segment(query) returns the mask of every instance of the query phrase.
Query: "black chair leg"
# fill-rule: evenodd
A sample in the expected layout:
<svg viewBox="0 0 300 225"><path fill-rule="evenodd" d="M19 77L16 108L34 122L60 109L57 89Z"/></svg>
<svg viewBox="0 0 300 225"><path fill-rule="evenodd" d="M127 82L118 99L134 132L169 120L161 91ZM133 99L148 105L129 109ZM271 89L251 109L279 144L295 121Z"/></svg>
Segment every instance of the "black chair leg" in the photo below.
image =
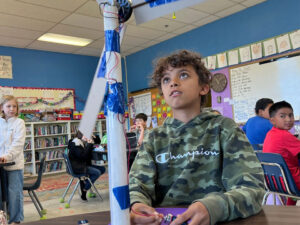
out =
<svg viewBox="0 0 300 225"><path fill-rule="evenodd" d="M42 213L43 214L44 209L41 204L34 190L32 192L39 206Z"/></svg>
<svg viewBox="0 0 300 225"><path fill-rule="evenodd" d="M40 216L41 219L43 216L43 215L40 208L39 207L40 202L37 200L36 200L35 196L36 196L34 192L35 191L28 190L28 193L37 210Z"/></svg>

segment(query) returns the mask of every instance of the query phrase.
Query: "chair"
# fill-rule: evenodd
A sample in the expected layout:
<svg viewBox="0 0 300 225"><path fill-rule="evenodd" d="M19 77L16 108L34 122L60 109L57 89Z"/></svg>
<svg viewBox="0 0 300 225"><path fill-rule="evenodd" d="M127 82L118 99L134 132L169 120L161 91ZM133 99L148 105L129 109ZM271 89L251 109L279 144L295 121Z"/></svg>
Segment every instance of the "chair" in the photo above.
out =
<svg viewBox="0 0 300 225"><path fill-rule="evenodd" d="M283 196L292 198L296 199L300 199L300 192L297 187L286 163L282 156L279 154L273 153L269 153L255 152L263 168L264 172L264 178L265 188L268 190L264 196L262 204L266 204L267 199L270 194L277 195L282 205L285 205L281 197Z"/></svg>
<svg viewBox="0 0 300 225"><path fill-rule="evenodd" d="M70 204L73 197L75 193L78 188L81 179L85 179L89 181L91 185L91 186L100 198L102 201L103 199L98 191L87 175L88 174L75 174L73 170L67 153L63 153L63 155L65 162L66 166L66 170L69 175L71 175L71 178L67 187L65 191L60 199L60 203L64 203L64 200L66 195L72 184L74 179L77 178L78 180L70 196L68 201L65 205L65 208L70 208Z"/></svg>
<svg viewBox="0 0 300 225"><path fill-rule="evenodd" d="M28 191L28 193L38 212L40 216L40 219L46 219L46 218L45 214L47 213L46 209L43 208L35 192L40 186L42 178L43 171L45 162L45 157L43 157L40 162L40 166L38 172L38 176L35 182L33 183L24 183L23 188L23 190Z"/></svg>

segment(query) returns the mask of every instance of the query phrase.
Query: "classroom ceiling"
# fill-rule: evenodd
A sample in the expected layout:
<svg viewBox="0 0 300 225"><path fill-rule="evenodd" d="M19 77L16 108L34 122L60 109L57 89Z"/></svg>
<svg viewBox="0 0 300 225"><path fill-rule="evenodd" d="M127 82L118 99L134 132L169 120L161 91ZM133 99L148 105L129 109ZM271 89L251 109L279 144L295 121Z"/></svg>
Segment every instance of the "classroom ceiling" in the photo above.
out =
<svg viewBox="0 0 300 225"><path fill-rule="evenodd" d="M103 20L96 0L0 0L0 46L7 46L21 48L41 50L95 56L99 56L102 50L104 41ZM172 19L172 15L167 15L137 26L134 19L134 15L126 22L128 26L122 43L121 50L122 55L128 55L146 48L214 21L235 13L267 0L207 0L202 3L176 12L176 19ZM83 47L50 43L36 40L42 35L48 32L91 39L94 41L87 46Z"/></svg>

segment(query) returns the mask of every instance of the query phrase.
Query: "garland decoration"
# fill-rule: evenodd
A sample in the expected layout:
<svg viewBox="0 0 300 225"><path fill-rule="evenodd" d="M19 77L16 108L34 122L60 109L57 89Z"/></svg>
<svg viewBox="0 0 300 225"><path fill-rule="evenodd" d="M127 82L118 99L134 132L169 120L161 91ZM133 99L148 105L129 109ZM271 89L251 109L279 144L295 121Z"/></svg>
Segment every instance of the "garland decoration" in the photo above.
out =
<svg viewBox="0 0 300 225"><path fill-rule="evenodd" d="M42 98L36 98L36 100L31 102L21 103L18 105L21 107L25 107L33 105L40 103L45 104L43 105L54 106L61 104L65 101L70 97L74 95L73 94L72 92L68 92L62 99L56 102L51 102L47 101Z"/></svg>

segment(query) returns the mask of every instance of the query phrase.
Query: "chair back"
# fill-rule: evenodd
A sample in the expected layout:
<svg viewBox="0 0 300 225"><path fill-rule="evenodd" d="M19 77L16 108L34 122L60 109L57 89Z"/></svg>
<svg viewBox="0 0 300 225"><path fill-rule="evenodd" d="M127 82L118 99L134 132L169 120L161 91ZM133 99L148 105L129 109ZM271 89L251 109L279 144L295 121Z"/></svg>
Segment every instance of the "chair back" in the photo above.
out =
<svg viewBox="0 0 300 225"><path fill-rule="evenodd" d="M45 156L41 159L40 164L40 166L38 172L38 176L36 182L32 185L31 189L34 190L38 189L40 186L42 178L43 170L44 172L45 159L46 157Z"/></svg>
<svg viewBox="0 0 300 225"><path fill-rule="evenodd" d="M76 176L72 168L71 163L68 156L68 153L65 153L64 151L63 156L66 166L66 169L67 173L74 177Z"/></svg>
<svg viewBox="0 0 300 225"><path fill-rule="evenodd" d="M298 190L293 178L287 165L284 159L280 154L272 153L268 153L256 152L256 154L259 160L260 161L264 171L265 183L266 187L269 191L274 192L291 195L295 195L300 196L300 191Z"/></svg>

